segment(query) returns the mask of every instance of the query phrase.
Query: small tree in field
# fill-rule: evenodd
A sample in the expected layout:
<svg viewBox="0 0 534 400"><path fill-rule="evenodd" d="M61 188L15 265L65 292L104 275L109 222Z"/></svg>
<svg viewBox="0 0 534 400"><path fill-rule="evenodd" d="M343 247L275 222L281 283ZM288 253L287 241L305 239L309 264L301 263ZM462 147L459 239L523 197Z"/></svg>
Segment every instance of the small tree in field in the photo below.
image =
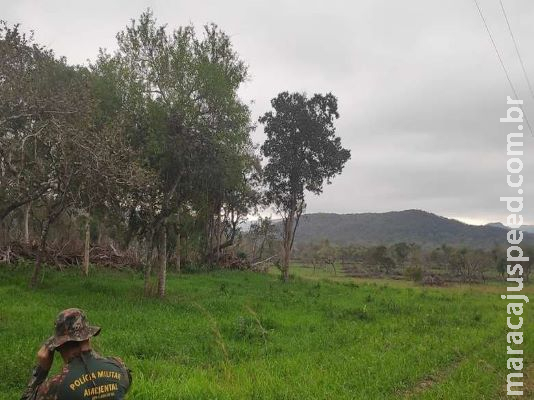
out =
<svg viewBox="0 0 534 400"><path fill-rule="evenodd" d="M325 95L316 94L308 99L305 94L282 92L270 102L274 110L267 112L258 121L264 125L267 138L261 149L263 154L268 160L264 170L264 178L268 187L267 198L283 216L283 244L282 275L285 282L289 276L289 261L295 233L301 215L305 208L305 190L318 194L322 193L324 182L329 183L334 176L339 175L350 156L350 151L342 147L340 138L335 135L334 120L339 117L336 97L329 93Z"/></svg>
<svg viewBox="0 0 534 400"><path fill-rule="evenodd" d="M270 217L262 217L260 216L258 220L252 224L249 231L249 235L251 239L252 243L252 261L257 261L262 260L263 255L266 245L269 249L277 236L276 226L272 222Z"/></svg>

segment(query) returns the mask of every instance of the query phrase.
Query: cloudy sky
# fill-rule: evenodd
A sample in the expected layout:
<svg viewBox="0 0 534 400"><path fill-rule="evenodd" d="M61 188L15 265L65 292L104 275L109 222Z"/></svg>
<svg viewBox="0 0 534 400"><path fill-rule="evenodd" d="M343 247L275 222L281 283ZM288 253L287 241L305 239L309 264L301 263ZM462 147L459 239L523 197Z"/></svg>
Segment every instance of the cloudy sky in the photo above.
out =
<svg viewBox="0 0 534 400"><path fill-rule="evenodd" d="M50 47L74 64L94 59L100 47L114 50L116 33L148 7L152 8L157 19L171 28L190 23L200 26L208 22L215 22L232 37L235 48L250 67L251 79L241 91L243 99L254 102L252 106L255 119L269 108L269 100L281 91L331 92L338 96L341 116L337 126L344 145L352 150L352 158L341 175L318 197L309 197L308 212L377 212L417 208L475 223L506 220L507 211L499 197L516 195L506 184L506 134L516 126L498 122L506 111L506 96L512 93L473 0L343 1L216 1L139 1L56 1L0 0L0 18L12 23L20 22L23 30L34 30L37 41ZM534 102L524 78L498 0L479 0L480 4L517 92L525 101L525 112L534 125ZM503 1L529 77L534 82L534 2L526 0ZM527 223L534 224L534 138L527 133L525 137L524 175L525 217ZM260 127L253 135L258 144L265 139Z"/></svg>

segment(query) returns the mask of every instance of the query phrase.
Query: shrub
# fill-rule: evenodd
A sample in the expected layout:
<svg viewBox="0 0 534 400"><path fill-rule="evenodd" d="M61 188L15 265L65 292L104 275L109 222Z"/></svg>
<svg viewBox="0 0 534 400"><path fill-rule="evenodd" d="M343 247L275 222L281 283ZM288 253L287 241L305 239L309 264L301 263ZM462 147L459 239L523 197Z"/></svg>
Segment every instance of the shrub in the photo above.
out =
<svg viewBox="0 0 534 400"><path fill-rule="evenodd" d="M415 282L421 282L423 277L423 273L421 267L419 266L410 266L405 269L404 273L405 277Z"/></svg>

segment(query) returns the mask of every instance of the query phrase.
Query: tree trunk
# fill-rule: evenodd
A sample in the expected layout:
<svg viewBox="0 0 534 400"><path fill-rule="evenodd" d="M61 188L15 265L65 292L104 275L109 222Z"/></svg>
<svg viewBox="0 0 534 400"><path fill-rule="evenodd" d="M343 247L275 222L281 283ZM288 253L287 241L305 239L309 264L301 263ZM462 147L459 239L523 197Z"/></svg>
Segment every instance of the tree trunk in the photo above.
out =
<svg viewBox="0 0 534 400"><path fill-rule="evenodd" d="M90 245L90 216L88 215L86 216L85 227L85 237L84 250L83 269L84 275L87 276L89 275L89 267Z"/></svg>
<svg viewBox="0 0 534 400"><path fill-rule="evenodd" d="M205 224L205 230L206 234L203 245L204 246L203 253L204 251L203 257L205 262L209 263L213 261L212 259L213 239L213 219L211 216L207 216Z"/></svg>
<svg viewBox="0 0 534 400"><path fill-rule="evenodd" d="M189 244L188 237L187 233L184 237L183 244L183 258L186 264L189 264L190 262L190 257Z"/></svg>
<svg viewBox="0 0 534 400"><path fill-rule="evenodd" d="M166 282L167 264L167 233L166 226L163 226L163 230L162 235L163 236L162 241L160 245L160 265L158 281L158 296L161 298L165 297Z"/></svg>
<svg viewBox="0 0 534 400"><path fill-rule="evenodd" d="M36 258L34 270L30 282L30 288L35 289L37 285L38 278L42 268L42 260L44 253L46 245L47 238L50 225L50 219L47 219L44 224L43 229L41 233L39 244L38 251Z"/></svg>
<svg viewBox="0 0 534 400"><path fill-rule="evenodd" d="M258 259L261 260L263 256L261 255L263 255L264 247L266 240L266 238L264 237L261 243L258 256Z"/></svg>
<svg viewBox="0 0 534 400"><path fill-rule="evenodd" d="M176 268L178 273L182 272L181 271L181 234L178 230L176 242Z"/></svg>
<svg viewBox="0 0 534 400"><path fill-rule="evenodd" d="M24 218L24 241L26 245L29 245L30 243L29 224L29 220L31 208L31 202L26 205L25 209Z"/></svg>
<svg viewBox="0 0 534 400"><path fill-rule="evenodd" d="M8 238L7 238L4 220L0 220L0 245L3 245L7 243L8 242Z"/></svg>
<svg viewBox="0 0 534 400"><path fill-rule="evenodd" d="M98 231L97 242L98 246L101 246L102 242L102 235L103 237L102 230L102 223L99 222L97 225L98 227Z"/></svg>
<svg viewBox="0 0 534 400"><path fill-rule="evenodd" d="M217 214L216 225L215 231L216 237L216 263L218 264L220 263L221 245L222 239L221 218L220 209Z"/></svg>
<svg viewBox="0 0 534 400"><path fill-rule="evenodd" d="M154 235L153 234L148 244L146 260L146 262L144 270L144 292L145 296L149 296L150 294L150 279L153 260Z"/></svg>
<svg viewBox="0 0 534 400"><path fill-rule="evenodd" d="M256 240L253 240L252 245L252 252L251 259L254 263L257 260L256 255ZM258 259L260 259L259 256Z"/></svg>
<svg viewBox="0 0 534 400"><path fill-rule="evenodd" d="M288 217L285 225L284 244L284 250L282 268L282 277L284 282L287 282L289 279L289 266L291 250L292 238L294 218L294 212L295 211L291 210Z"/></svg>

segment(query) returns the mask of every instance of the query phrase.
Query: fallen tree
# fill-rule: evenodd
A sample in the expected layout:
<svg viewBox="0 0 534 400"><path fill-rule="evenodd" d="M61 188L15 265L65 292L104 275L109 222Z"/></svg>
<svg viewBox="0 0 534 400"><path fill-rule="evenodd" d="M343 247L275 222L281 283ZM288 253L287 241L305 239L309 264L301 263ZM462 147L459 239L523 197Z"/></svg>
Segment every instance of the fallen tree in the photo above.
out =
<svg viewBox="0 0 534 400"><path fill-rule="evenodd" d="M91 264L101 266L119 268L127 268L142 269L142 264L136 255L129 251L120 252L111 244L108 245L96 246L91 247L89 254L89 260ZM84 257L84 249L80 246L74 246L67 244L60 245L52 243L45 247L41 255L43 263L60 267L67 266L78 266L82 268ZM28 244L17 242L10 242L0 248L0 264L13 264L25 261L35 261L39 253L39 247L36 243Z"/></svg>

